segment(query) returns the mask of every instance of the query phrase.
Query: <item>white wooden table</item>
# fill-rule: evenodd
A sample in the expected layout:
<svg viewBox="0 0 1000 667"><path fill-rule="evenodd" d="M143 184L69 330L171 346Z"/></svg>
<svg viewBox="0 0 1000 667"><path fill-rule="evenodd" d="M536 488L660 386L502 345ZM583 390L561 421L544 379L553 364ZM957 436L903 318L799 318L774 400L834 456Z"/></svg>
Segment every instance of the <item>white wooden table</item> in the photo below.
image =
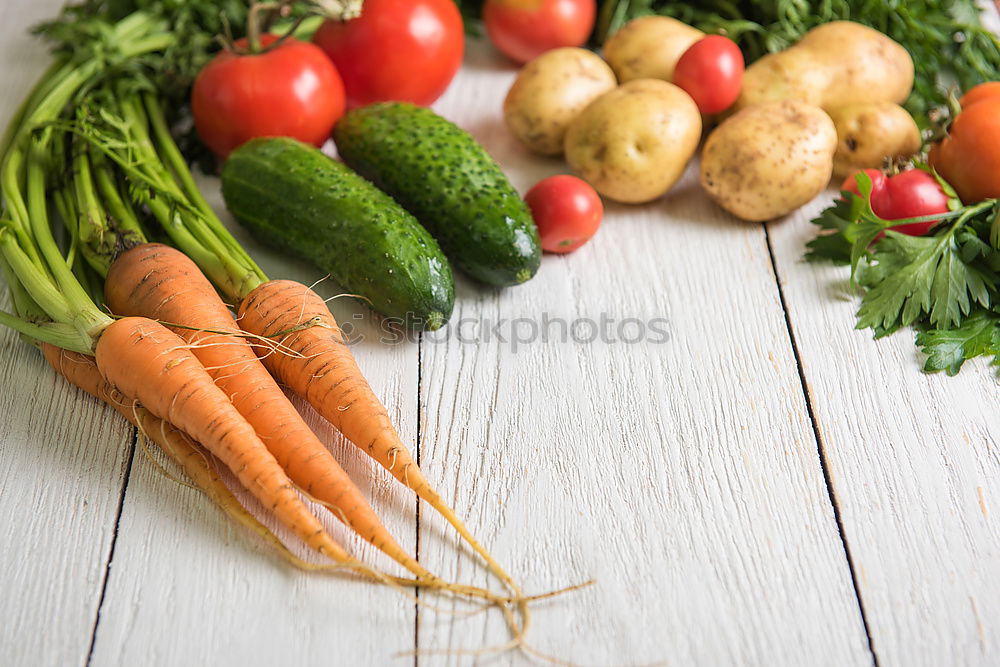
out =
<svg viewBox="0 0 1000 667"><path fill-rule="evenodd" d="M354 349L361 365L431 478L507 568L533 592L596 578L590 589L536 605L532 646L585 665L1000 665L1000 396L994 371L985 363L970 363L957 378L924 375L909 332L876 343L853 327L856 298L848 293L844 269L802 263L811 218L833 195L825 194L791 218L764 225L738 223L704 197L692 170L665 198L640 208L610 205L598 238L569 257L546 257L539 275L525 286L496 292L459 279L454 323L466 320L463 336L425 336L421 342L379 343L377 325L361 308L339 300L336 314L366 336ZM458 617L419 608L394 591L336 577L294 572L259 540L225 519L207 499L161 474L120 417L56 377L35 351L4 330L0 358L0 665L330 665L407 664L396 653L485 647L507 638L498 614ZM472 132L495 155L521 191L565 165L529 156L506 133L498 110L515 69L475 43L458 78L436 109ZM484 584L490 581L456 545L453 532L360 456L310 412L308 417L373 501L403 545L441 575ZM25 34L26 26L55 13L60 0L6 0L0 8L0 121L4 124L49 59L42 45ZM510 321L544 316L576 325L576 339L590 338L588 321L639 319L664 318L667 341L649 331L640 342L560 340L560 325L549 324L549 340L512 345ZM269 274L312 282L319 274L241 237ZM419 656L416 665L471 664L470 656ZM479 664L527 663L522 653L479 658ZM391 568L370 549L340 532L359 555ZM506 343L482 331L505 319ZM219 201L217 181L204 179L205 190ZM622 333L634 340L639 325L632 323Z"/></svg>

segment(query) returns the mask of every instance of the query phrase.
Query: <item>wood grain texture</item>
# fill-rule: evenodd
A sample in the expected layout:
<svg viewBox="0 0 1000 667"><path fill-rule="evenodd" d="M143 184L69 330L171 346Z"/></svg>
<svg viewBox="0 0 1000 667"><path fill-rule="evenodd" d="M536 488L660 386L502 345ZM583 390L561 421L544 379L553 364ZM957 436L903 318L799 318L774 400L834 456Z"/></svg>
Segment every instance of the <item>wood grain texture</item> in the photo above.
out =
<svg viewBox="0 0 1000 667"><path fill-rule="evenodd" d="M775 257L832 481L841 513L877 655L881 666L996 665L1000 660L1000 524L997 506L1000 499L1000 397L995 371L983 361L968 363L957 377L921 374L922 360L909 330L875 342L869 332L853 330L859 298L850 293L847 268L803 263L804 243L816 232L808 220L833 199L828 192L789 219L769 225Z"/></svg>
<svg viewBox="0 0 1000 667"><path fill-rule="evenodd" d="M296 572L254 536L229 521L203 496L164 477L139 451L127 495L94 654L94 665L268 664L351 665L387 663L395 653L413 650L414 604L398 592L341 576ZM360 306L340 298L332 303L340 322L354 322L359 341L354 347L355 355L378 395L383 398L404 439L415 443L417 395L417 348L415 344L384 345L378 342L378 327ZM370 500L403 547L415 554L415 503L411 495L381 470L373 472L373 464L307 407L298 403L321 439L331 444L334 454ZM315 270L274 254L245 237L240 239L269 275L311 283L322 278ZM352 535L325 510L314 506L332 531L352 553L391 572L402 574L399 567ZM222 210L217 179L201 180L212 204ZM261 517L261 508L246 493L238 495ZM326 282L316 288L326 296L333 296L335 289ZM271 522L267 522L291 545L289 535Z"/></svg>
<svg viewBox="0 0 1000 667"><path fill-rule="evenodd" d="M645 207L610 206L597 240L568 257L546 257L538 278L500 293L461 281L450 335L425 336L422 365L421 464L479 536L532 592L597 578L596 587L538 606L531 640L539 649L582 664L643 664L866 665L871 659L798 380L762 227L737 225L723 218L700 192L693 170L665 199ZM515 73L484 48L474 49L441 111L468 129L492 152L522 191L540 177L565 169L557 160L543 161L523 153L503 127L499 105ZM667 318L668 342L539 341L512 347L511 321L524 332L544 315L564 321ZM420 646L435 651L494 644L505 637L498 619L478 617L458 624L421 614ZM421 556L426 564L463 580L473 575L473 562L455 554L440 520L424 511L421 522ZM482 333L504 319L506 342ZM585 340L590 325L577 322L576 336ZM475 321L480 324L480 340L472 342ZM455 656L442 662L467 664ZM624 334L635 338L637 323Z"/></svg>
<svg viewBox="0 0 1000 667"><path fill-rule="evenodd" d="M86 660L102 588L132 436L132 428L114 412L57 377L34 348L20 341L11 330L3 328L0 336L0 562L0 665L82 665ZM0 59L4 64L0 80L0 126L6 126L20 100L51 60L42 44L25 34L26 26L53 13L61 3L56 0L28 1L14 0L0 5ZM8 312L11 306L3 286L0 307Z"/></svg>

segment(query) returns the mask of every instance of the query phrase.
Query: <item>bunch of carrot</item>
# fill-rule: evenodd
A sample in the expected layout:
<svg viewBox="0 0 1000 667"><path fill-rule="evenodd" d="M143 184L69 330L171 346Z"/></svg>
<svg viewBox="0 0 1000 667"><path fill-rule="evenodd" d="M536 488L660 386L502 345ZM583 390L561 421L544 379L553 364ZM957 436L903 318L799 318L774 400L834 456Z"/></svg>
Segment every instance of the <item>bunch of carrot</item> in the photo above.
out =
<svg viewBox="0 0 1000 667"><path fill-rule="evenodd" d="M139 12L105 28L117 55L109 62L69 55L53 66L24 102L3 139L0 174L4 211L0 226L0 261L17 314L0 313L0 321L41 347L52 366L74 384L114 406L177 461L190 477L232 516L264 536L296 564L307 567L237 502L210 466L206 452L226 465L244 487L312 550L339 565L390 585L411 585L485 599L501 607L519 641L528 625L527 597L431 486L391 423L386 410L360 372L324 300L304 284L268 279L228 232L202 196L171 134L155 90L134 84L143 56L169 48L175 38L156 17ZM278 380L304 398L352 442L447 519L508 589L502 594L440 580L404 550L384 526L371 506L282 392ZM357 560L336 542L302 498L313 499L411 573L412 579L393 578ZM54 217L61 219L68 240L60 247L54 236ZM109 316L91 298L102 281ZM178 249L148 241L152 231L163 234ZM215 290L238 306L237 319Z"/></svg>

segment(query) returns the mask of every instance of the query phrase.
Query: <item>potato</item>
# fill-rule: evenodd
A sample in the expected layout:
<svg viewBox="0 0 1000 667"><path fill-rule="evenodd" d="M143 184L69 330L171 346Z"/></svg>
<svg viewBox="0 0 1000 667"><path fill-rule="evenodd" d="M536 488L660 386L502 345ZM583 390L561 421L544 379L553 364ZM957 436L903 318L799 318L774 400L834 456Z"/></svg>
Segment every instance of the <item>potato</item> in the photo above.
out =
<svg viewBox="0 0 1000 667"><path fill-rule="evenodd" d="M695 42L703 37L704 33L675 19L661 16L647 16L631 20L606 41L602 53L622 84L642 77L672 81L675 65L683 53Z"/></svg>
<svg viewBox="0 0 1000 667"><path fill-rule="evenodd" d="M700 179L704 188L717 203L735 216L748 221L765 221L785 215L809 201L825 188L830 180L837 141L836 130L829 116L818 107L794 100L787 100L751 106L731 116L712 132L706 141L702 155Z"/></svg>
<svg viewBox="0 0 1000 667"><path fill-rule="evenodd" d="M877 30L850 21L836 21L813 28L794 46L784 51L763 57L748 67L744 74L742 92L734 108L741 109L759 103L785 99L800 100L827 110L855 104L885 102L902 103L912 90L914 72L912 59L904 48Z"/></svg>
<svg viewBox="0 0 1000 667"><path fill-rule="evenodd" d="M837 130L838 144L834 159L834 174L842 178L866 168L881 168L886 158L907 158L913 155L921 148L921 137L918 127L908 112L898 105L888 102L873 104L858 104L831 109L829 113Z"/></svg>
<svg viewBox="0 0 1000 667"><path fill-rule="evenodd" d="M637 203L649 201L662 195L678 180L697 147L701 132L701 118L697 106L687 93L670 83L654 79L637 79L599 97L572 122L566 134L565 147L566 159L573 171L589 182L599 193L620 202Z"/></svg>
<svg viewBox="0 0 1000 667"><path fill-rule="evenodd" d="M558 155L562 153L565 134L569 123L593 100L616 87L617 83L613 71L602 59L590 51L579 48L558 48L544 53L523 67L509 91L503 105L504 118L509 129L529 150L544 155Z"/></svg>

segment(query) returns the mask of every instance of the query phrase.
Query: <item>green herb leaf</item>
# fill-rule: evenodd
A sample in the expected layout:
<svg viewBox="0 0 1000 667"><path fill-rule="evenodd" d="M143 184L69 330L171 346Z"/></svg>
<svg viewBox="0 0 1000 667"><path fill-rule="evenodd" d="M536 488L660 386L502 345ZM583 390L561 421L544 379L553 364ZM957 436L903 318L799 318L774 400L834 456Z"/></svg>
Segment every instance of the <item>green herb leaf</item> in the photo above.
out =
<svg viewBox="0 0 1000 667"><path fill-rule="evenodd" d="M966 360L987 354L997 356L1000 352L1000 317L992 312L980 310L966 319L960 326L952 329L932 329L919 333L916 338L916 343L927 357L923 366L924 372L937 372L943 370L950 376L957 374Z"/></svg>

